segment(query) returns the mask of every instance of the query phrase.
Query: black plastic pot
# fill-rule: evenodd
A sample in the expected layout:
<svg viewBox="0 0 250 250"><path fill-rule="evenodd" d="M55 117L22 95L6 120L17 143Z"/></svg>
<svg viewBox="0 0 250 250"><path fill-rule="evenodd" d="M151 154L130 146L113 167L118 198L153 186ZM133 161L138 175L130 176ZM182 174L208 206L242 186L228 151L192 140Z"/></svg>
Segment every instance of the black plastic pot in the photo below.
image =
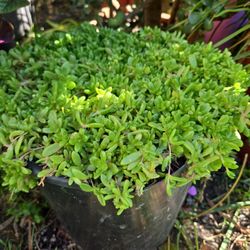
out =
<svg viewBox="0 0 250 250"><path fill-rule="evenodd" d="M41 188L42 193L48 201L50 205L56 213L59 219L65 226L68 230L70 234L83 250L147 250L157 249L166 239L173 225L178 214L187 192L187 186L176 188L172 196L167 197L165 183L161 181L146 188L142 196L135 196L133 203L133 207L124 211L120 216L116 216L116 210L111 202L105 206L101 206L96 197L91 193L84 192L76 186L68 186L67 179L60 177L46 177L45 186ZM36 173L40 170L36 165L32 165L33 172Z"/></svg>

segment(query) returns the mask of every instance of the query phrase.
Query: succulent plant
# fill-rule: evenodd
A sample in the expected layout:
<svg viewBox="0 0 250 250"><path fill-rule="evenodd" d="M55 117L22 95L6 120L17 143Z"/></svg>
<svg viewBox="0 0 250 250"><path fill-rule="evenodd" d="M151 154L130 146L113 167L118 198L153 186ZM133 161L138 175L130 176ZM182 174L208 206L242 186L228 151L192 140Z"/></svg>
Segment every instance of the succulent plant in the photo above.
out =
<svg viewBox="0 0 250 250"><path fill-rule="evenodd" d="M229 177L234 178L234 170L238 167L232 153L243 145L239 133L249 136L249 96L245 95L245 89L249 84L249 75L240 64L234 62L228 51L221 52L210 44L197 43L190 46L180 33L170 33L148 28L129 34L105 28L98 28L85 24L66 33L58 32L49 37L39 36L32 43L13 49L8 53L0 52L0 151L0 171L3 185L8 187L11 192L28 191L37 184L26 165L28 161L35 161L43 167L38 175L41 184L46 176L67 176L69 185L76 184L85 192L93 192L104 206L108 200L112 200L119 213L132 206L133 196L142 194L144 187L160 179L165 179L167 192L170 193L174 187L193 182L224 166ZM178 177L171 174L171 167L181 158L185 158L188 168L185 176Z"/></svg>

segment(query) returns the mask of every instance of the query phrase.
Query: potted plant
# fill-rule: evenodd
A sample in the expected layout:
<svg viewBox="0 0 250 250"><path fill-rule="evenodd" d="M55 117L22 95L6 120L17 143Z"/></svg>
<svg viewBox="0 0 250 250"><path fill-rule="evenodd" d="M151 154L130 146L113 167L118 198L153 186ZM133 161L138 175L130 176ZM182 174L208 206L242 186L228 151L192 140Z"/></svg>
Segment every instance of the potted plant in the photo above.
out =
<svg viewBox="0 0 250 250"><path fill-rule="evenodd" d="M221 52L210 44L190 44L178 33L170 33L148 28L131 34L83 24L67 33L58 32L49 37L38 36L33 42L0 54L1 71L0 78L0 112L1 116L0 135L0 170L2 182L12 193L23 191L27 192L38 184L31 171L37 174L41 188L63 221L69 223L68 227L75 238L85 249L153 249L163 242L173 222L169 223L177 214L185 195L188 184L206 176L224 166L229 177L234 178L233 170L238 167L233 157L233 151L238 151L242 145L239 132L249 137L249 98L244 91L249 81L249 76L242 66L234 62L228 51ZM176 168L180 168L185 163L187 167L181 174L172 174ZM70 224L70 215L74 221Z"/></svg>

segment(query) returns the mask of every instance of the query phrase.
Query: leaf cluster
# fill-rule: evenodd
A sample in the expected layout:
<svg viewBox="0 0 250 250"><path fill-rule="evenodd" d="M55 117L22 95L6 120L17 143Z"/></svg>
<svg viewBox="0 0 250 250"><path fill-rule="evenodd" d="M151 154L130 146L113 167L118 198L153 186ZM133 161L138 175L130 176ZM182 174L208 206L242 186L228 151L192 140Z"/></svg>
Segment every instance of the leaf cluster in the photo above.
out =
<svg viewBox="0 0 250 250"><path fill-rule="evenodd" d="M8 187L11 192L26 191L35 186L35 181L26 165L27 161L35 161L44 167L38 176L42 178L53 175L68 177L69 184L76 184L84 191L94 193L103 206L108 200L112 200L119 213L132 206L132 197L142 194L144 187L157 179L165 179L168 193L173 188L209 175L211 171L216 171L224 165L229 176L233 177L233 169L238 168L231 152L239 150L242 144L238 131L249 136L249 97L243 93L249 82L249 76L242 66L234 62L228 51L221 53L210 44L188 44L181 34L164 32L157 29L146 28L136 33L129 34L105 28L96 28L85 23L67 33L59 32L49 37L39 36L32 43L14 49L7 53L0 51L0 171L3 185ZM174 177L169 174L172 162L176 161L184 156L189 167L186 177Z"/></svg>

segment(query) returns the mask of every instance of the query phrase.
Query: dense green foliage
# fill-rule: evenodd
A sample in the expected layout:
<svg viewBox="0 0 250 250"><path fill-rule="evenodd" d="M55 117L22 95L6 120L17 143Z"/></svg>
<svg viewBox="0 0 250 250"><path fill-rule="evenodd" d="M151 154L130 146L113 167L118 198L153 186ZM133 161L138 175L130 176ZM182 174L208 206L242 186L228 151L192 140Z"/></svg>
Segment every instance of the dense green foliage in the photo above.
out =
<svg viewBox="0 0 250 250"><path fill-rule="evenodd" d="M233 178L233 171L237 166L232 155L232 150L238 150L242 143L237 134L237 130L249 136L249 104L249 97L244 94L244 89L248 84L249 76L239 64L234 63L228 51L222 53L210 45L198 44L190 45L177 33L168 33L155 29L144 29L137 33L129 34L108 29L99 29L85 24L67 33L58 33L49 38L39 37L31 44L11 50L9 54L0 52L0 151L0 170L4 186L8 186L11 192L27 191L36 184L25 165L28 160L35 160L44 167L38 176L62 175L69 178L69 184L78 184L82 190L94 193L102 204L111 198L119 213L132 205L132 199L135 194L141 194L145 186L154 179L165 178L168 191L175 186L199 179L219 169L224 165L229 176ZM189 166L186 177L176 177L169 175L171 163L184 155Z"/></svg>

